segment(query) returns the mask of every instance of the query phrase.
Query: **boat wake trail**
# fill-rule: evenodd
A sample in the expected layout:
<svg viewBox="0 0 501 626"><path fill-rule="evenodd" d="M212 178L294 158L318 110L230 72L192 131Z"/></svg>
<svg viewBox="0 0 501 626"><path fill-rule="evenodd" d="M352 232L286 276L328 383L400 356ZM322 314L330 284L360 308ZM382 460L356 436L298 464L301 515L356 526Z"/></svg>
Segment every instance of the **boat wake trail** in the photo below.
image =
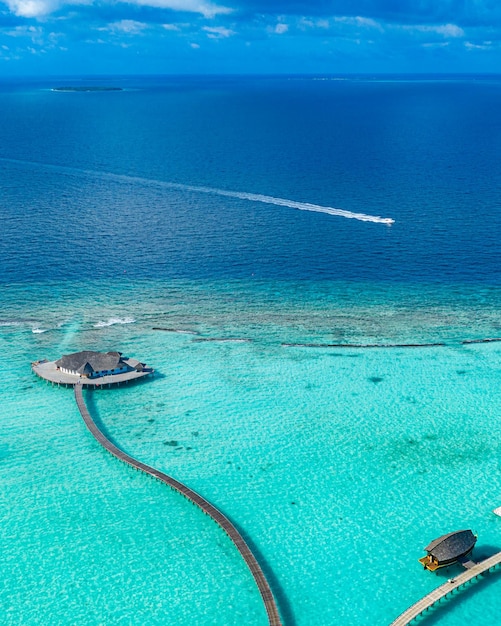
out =
<svg viewBox="0 0 501 626"><path fill-rule="evenodd" d="M73 175L82 175L125 183L133 183L169 189L209 194L279 206L292 208L297 210L321 213L360 221L378 223L389 225L393 224L395 220L388 217L382 217L363 213L353 212L337 208L259 194L227 190L202 186L195 186L144 178L69 167L5 158L0 158L0 162L12 163L19 165L29 165Z"/></svg>

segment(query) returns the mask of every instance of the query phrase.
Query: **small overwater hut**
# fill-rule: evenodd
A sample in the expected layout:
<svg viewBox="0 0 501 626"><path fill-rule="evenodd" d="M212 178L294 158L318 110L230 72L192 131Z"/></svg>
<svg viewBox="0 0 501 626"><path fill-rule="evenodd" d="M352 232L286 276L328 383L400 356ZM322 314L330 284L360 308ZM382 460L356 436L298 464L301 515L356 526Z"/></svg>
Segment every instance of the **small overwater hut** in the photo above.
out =
<svg viewBox="0 0 501 626"><path fill-rule="evenodd" d="M434 540L425 548L427 555L418 560L428 571L435 571L440 568L445 567L458 561L470 554L477 540L477 538L471 530L462 530L449 533Z"/></svg>

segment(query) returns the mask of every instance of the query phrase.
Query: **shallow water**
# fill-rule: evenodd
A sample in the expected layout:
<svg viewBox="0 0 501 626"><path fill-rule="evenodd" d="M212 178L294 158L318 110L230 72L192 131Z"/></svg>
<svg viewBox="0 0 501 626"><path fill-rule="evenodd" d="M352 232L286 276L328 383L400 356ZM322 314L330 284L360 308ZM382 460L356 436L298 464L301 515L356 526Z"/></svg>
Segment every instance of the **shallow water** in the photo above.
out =
<svg viewBox="0 0 501 626"><path fill-rule="evenodd" d="M483 327L463 323L478 313L444 306L433 313L414 310L421 340L442 340L446 346L418 348L326 348L282 346L284 341L343 342L409 341L411 309L401 311L404 333L384 306L357 307L349 337L318 327L319 305L283 308L299 287L263 283L248 301L244 283L234 299L235 285L200 283L190 288L175 282L150 285L129 283L124 290L103 283L96 292L82 286L46 285L35 295L39 306L8 312L8 324L1 327L2 350L14 367L6 374L3 427L3 506L8 512L6 556L11 584L4 589L12 623L29 623L40 610L60 621L66 611L91 623L129 619L133 599L137 622L260 623L266 620L250 576L224 534L205 516L168 489L110 458L90 437L81 421L70 390L53 388L29 373L29 360L100 345L101 349L121 348L155 366L156 378L143 384L91 393L90 408L116 443L131 454L187 483L227 514L250 541L271 578L286 624L385 623L451 573L426 575L416 562L428 540L457 527L472 527L479 535L477 555L499 549L499 520L491 512L500 499L499 456L500 434L493 419L499 400L501 343L461 345L461 337L494 336L496 317L484 314ZM482 592L484 609L492 615L500 608L493 585L454 605L454 613L474 610L476 595ZM323 312L349 317L336 286L324 284ZM44 289L62 295L56 308L43 302ZM20 302L24 285L8 288L14 302ZM280 307L272 307L281 288ZM124 305L132 292L136 302Z"/></svg>

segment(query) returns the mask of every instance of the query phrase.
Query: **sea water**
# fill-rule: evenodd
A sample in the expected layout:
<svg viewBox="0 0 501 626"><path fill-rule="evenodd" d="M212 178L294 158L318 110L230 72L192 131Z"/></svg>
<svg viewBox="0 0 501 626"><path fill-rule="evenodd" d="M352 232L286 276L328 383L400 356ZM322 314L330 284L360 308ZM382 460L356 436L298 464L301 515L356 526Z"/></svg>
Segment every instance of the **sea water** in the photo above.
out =
<svg viewBox="0 0 501 626"><path fill-rule="evenodd" d="M86 432L69 389L51 387L31 374L30 361L85 349L120 350L155 367L156 377L140 384L86 394L90 411L123 450L190 485L229 516L252 546L270 580L286 625L386 624L414 601L460 570L451 568L434 576L416 563L428 541L451 530L471 528L480 536L473 556L479 559L501 549L500 520L491 513L501 499L499 433L501 343L463 343L501 336L499 268L499 147L501 83L494 78L440 81L269 79L109 79L87 83L121 85L122 92L51 92L60 82L2 84L0 145L2 417L0 423L3 587L0 593L6 624L82 623L265 624L266 616L253 580L231 542L209 518L171 490L111 458ZM433 613L430 622L492 624L499 611L499 582L495 574ZM359 216L394 219L392 226Z"/></svg>

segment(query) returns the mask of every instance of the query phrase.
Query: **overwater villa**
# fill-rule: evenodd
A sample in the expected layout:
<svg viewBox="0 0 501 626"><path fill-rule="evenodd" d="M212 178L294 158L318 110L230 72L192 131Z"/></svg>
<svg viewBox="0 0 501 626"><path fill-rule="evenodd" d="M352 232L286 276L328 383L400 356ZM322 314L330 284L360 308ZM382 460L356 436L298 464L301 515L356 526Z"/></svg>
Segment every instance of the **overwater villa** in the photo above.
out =
<svg viewBox="0 0 501 626"><path fill-rule="evenodd" d="M126 357L120 352L113 351L104 353L87 350L66 355L55 361L40 360L32 363L32 368L35 373L49 382L66 385L74 385L78 383L88 386L96 386L118 384L153 374L153 369L146 366L146 364L132 358Z"/></svg>
<svg viewBox="0 0 501 626"><path fill-rule="evenodd" d="M477 538L471 530L461 530L446 534L432 541L425 549L428 554L418 560L428 571L435 571L440 568L445 567L459 561L471 553L476 542Z"/></svg>
<svg viewBox="0 0 501 626"><path fill-rule="evenodd" d="M140 369L144 364L138 363L135 368L124 360L121 352L110 352L104 353L89 351L83 351L63 356L55 362L57 369L62 372L83 377L93 378L101 376L118 374L135 369Z"/></svg>

